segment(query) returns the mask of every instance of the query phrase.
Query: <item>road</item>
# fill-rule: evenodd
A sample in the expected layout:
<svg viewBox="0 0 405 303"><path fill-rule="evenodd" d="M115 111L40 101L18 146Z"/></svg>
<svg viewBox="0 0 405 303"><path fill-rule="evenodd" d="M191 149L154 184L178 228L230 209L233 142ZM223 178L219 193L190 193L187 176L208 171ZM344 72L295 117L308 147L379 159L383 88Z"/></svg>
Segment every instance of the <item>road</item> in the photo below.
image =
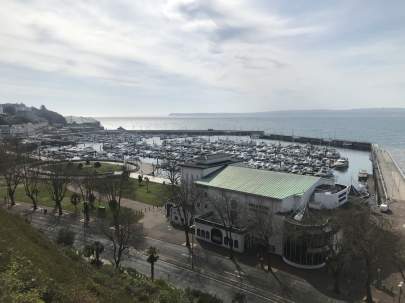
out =
<svg viewBox="0 0 405 303"><path fill-rule="evenodd" d="M249 302L329 302L339 302L325 296L304 280L283 272L277 274L286 287L282 288L272 276L260 269L242 264L237 265L226 257L213 253L208 250L197 247L195 251L195 269L191 268L191 256L188 249L184 246L146 236L136 249L131 249L128 257L122 265L132 267L141 273L150 276L150 265L146 260L145 251L147 247L154 246L158 249L160 258L155 267L156 277L167 280L175 286L184 288L188 287L215 294L226 302L231 302L231 298L237 293L244 293ZM107 259L111 259L110 243L93 229L89 229L84 233L83 224L69 215L58 217L50 214L46 215L37 212L27 217L33 226L45 232L50 238L54 238L61 226L68 226L77 234L75 246L80 249L87 242L97 240L103 242L107 249L103 256ZM17 213L18 208L14 208Z"/></svg>

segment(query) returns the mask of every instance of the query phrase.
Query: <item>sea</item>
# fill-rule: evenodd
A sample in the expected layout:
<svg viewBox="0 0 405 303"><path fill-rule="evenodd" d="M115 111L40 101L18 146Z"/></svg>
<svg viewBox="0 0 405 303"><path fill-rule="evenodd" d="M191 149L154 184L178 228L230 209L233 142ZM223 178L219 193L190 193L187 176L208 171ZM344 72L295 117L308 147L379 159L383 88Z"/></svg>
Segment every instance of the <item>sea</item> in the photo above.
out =
<svg viewBox="0 0 405 303"><path fill-rule="evenodd" d="M229 130L259 130L267 133L333 139L338 139L369 142L377 144L391 153L394 160L403 172L405 172L405 113L377 113L373 112L369 114L362 113L358 115L352 114L345 116L341 114L337 115L311 114L288 114L265 116L226 116L200 117L190 116L178 117L174 116L152 117L103 117L97 118L106 129L115 129L119 127L130 130L202 130L206 129ZM361 152L347 150L342 153L349 154L350 158L354 157L360 163L358 168L370 170L370 165L362 162Z"/></svg>

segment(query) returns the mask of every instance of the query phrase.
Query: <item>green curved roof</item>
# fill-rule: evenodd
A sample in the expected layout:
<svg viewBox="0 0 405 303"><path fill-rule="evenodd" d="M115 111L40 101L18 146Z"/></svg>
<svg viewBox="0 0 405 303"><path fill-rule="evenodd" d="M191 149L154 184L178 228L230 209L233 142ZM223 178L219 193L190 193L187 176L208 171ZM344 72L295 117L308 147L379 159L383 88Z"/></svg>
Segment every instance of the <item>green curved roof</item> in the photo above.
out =
<svg viewBox="0 0 405 303"><path fill-rule="evenodd" d="M310 176L301 175L254 169L240 166L230 165L220 171L200 180L196 181L197 184L204 186L213 187L240 192L277 199L283 199L293 195L301 195L318 182L321 178Z"/></svg>

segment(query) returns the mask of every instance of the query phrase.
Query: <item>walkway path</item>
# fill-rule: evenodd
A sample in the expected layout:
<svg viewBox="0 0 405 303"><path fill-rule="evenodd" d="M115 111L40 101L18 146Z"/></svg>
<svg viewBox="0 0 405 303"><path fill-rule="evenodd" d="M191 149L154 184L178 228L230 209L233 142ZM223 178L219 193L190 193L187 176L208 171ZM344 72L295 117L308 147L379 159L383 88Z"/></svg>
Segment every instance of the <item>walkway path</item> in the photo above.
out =
<svg viewBox="0 0 405 303"><path fill-rule="evenodd" d="M405 201L405 178L404 178L388 152L380 148L376 148L376 154L378 161L383 177L386 187L388 198L393 201Z"/></svg>

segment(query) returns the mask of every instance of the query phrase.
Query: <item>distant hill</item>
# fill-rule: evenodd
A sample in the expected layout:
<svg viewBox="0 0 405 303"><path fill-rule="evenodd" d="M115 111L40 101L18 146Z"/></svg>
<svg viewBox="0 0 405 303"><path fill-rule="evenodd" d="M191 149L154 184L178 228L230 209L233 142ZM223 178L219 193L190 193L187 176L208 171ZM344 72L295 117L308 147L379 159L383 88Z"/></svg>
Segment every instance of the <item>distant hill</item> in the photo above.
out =
<svg viewBox="0 0 405 303"><path fill-rule="evenodd" d="M11 125L29 123L37 123L46 122L52 125L65 125L66 121L64 117L58 113L47 109L45 106L41 106L39 109L34 107L28 107L22 103L6 103L4 104L0 104L0 125Z"/></svg>
<svg viewBox="0 0 405 303"><path fill-rule="evenodd" d="M199 117L203 118L214 117L258 117L293 116L361 116L373 116L377 115L392 116L405 116L405 108L366 108L362 109L334 110L293 110L273 111L259 112L237 113L172 113L168 115L171 117Z"/></svg>

